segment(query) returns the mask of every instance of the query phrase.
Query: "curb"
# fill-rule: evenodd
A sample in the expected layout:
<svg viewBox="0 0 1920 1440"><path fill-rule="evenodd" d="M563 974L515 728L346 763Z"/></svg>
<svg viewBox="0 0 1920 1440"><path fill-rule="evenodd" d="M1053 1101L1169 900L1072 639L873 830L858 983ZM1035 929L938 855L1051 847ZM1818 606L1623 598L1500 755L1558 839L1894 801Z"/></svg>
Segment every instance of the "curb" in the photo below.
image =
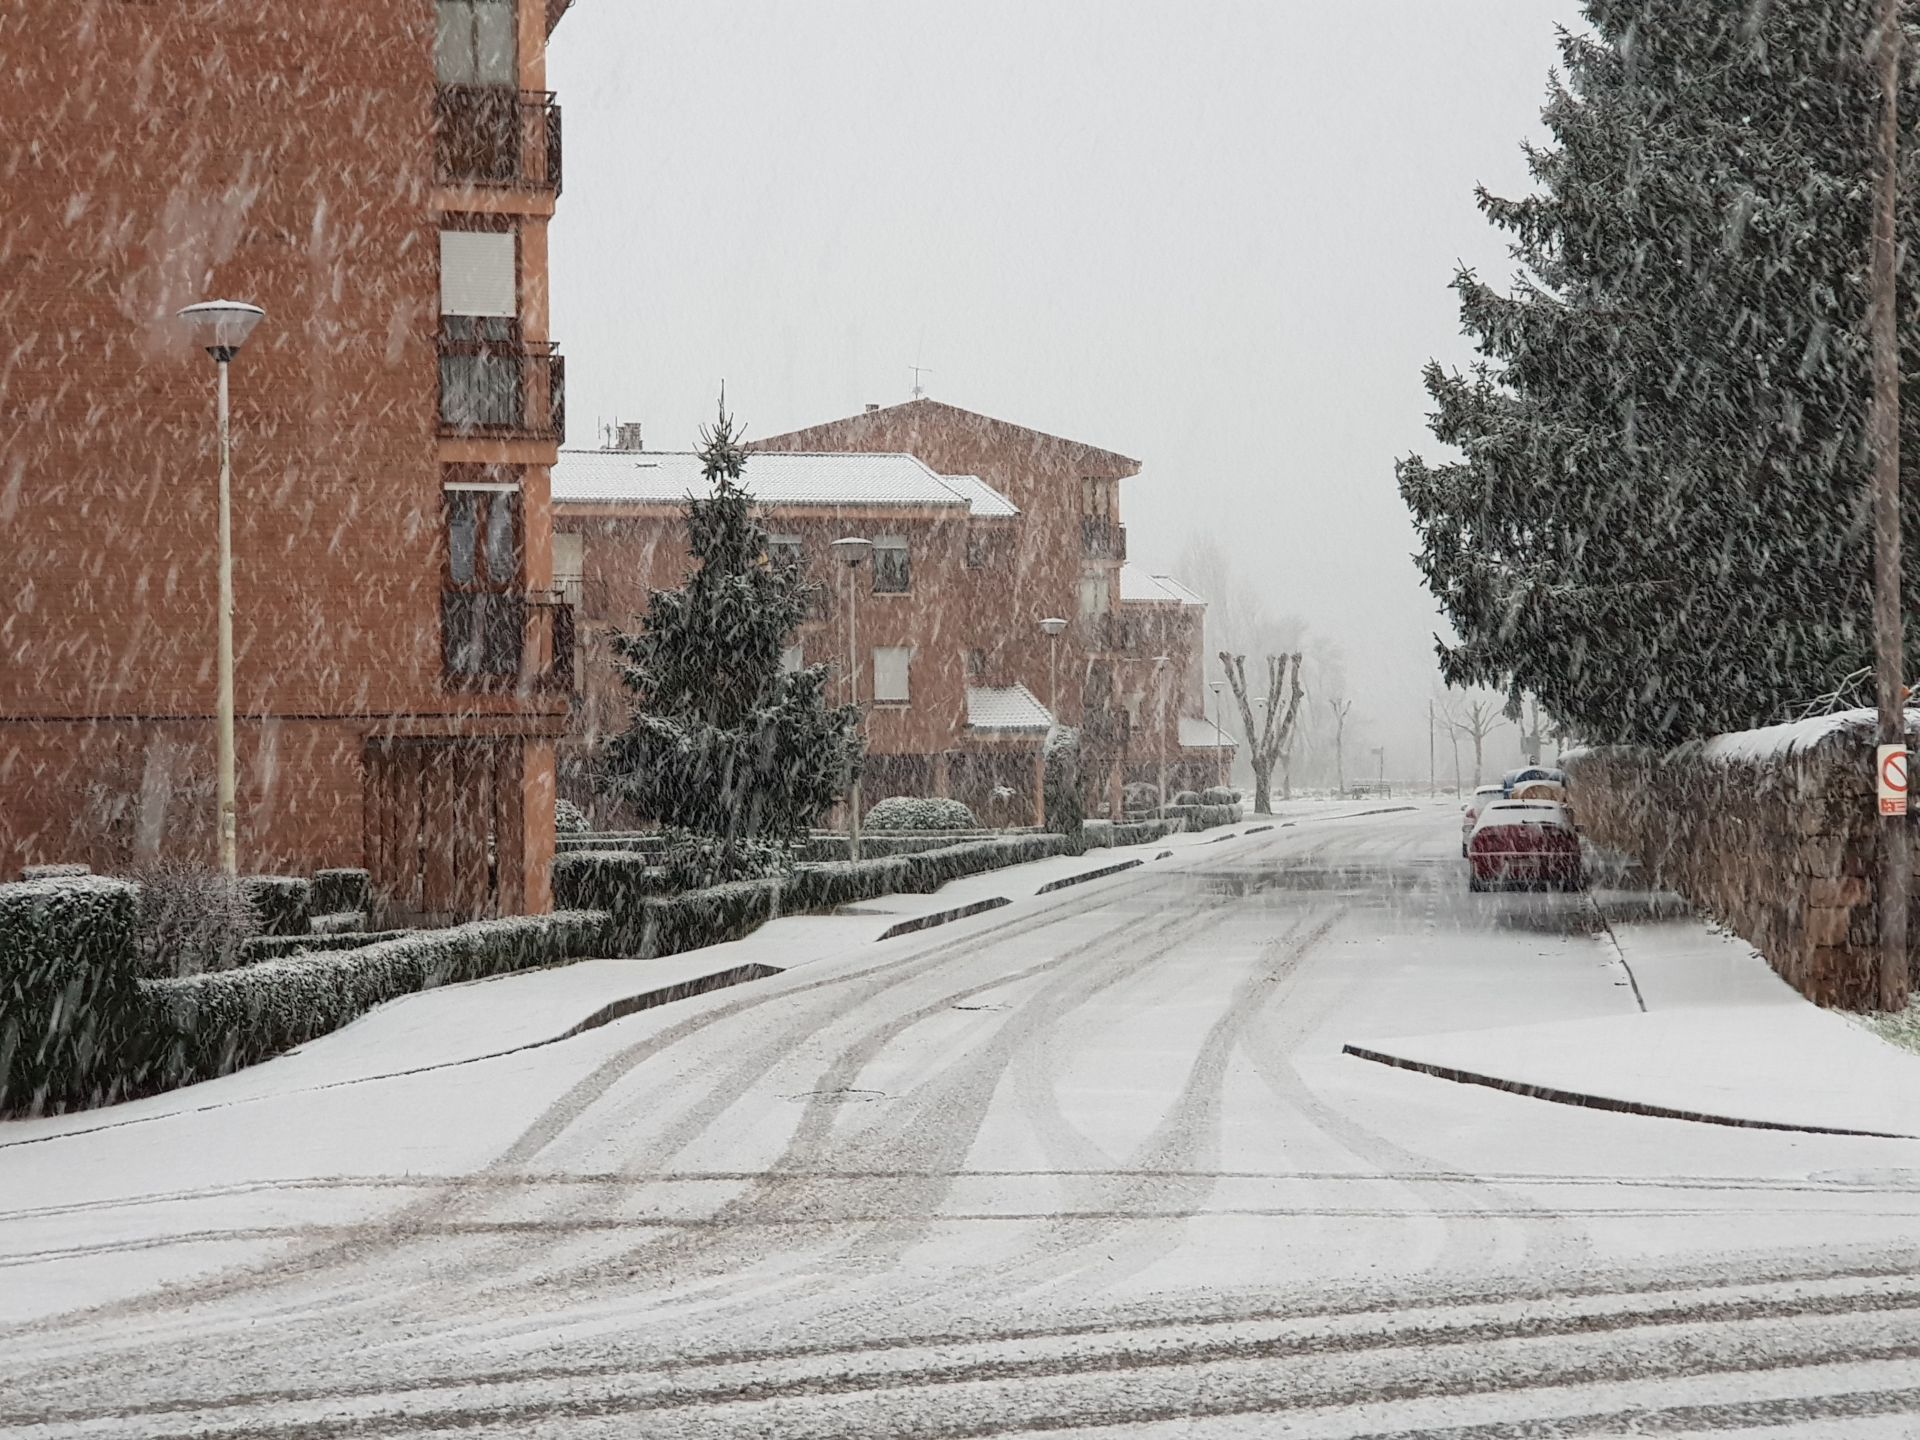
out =
<svg viewBox="0 0 1920 1440"><path fill-rule="evenodd" d="M883 941L937 926L1011 904L1008 897L991 897L968 905L899 922L876 937L876 941Z"/></svg>
<svg viewBox="0 0 1920 1440"><path fill-rule="evenodd" d="M1049 882L1041 886L1034 894L1044 895L1064 888L1117 874L1141 866L1144 862L1137 858Z"/></svg>
<svg viewBox="0 0 1920 1440"><path fill-rule="evenodd" d="M615 1001L604 1006L551 1041L539 1043L555 1043L574 1037L644 1010L747 982L767 978L783 973L780 968L758 963L749 963Z"/></svg>
<svg viewBox="0 0 1920 1440"><path fill-rule="evenodd" d="M1342 1053L1391 1067L1418 1072L1459 1083L1478 1085L1548 1102L1646 1117L1678 1120L1729 1127L1867 1138L1906 1139L1920 1138L1888 1132L1737 1118L1526 1084L1424 1062L1412 1061L1348 1044L1342 1046Z"/></svg>

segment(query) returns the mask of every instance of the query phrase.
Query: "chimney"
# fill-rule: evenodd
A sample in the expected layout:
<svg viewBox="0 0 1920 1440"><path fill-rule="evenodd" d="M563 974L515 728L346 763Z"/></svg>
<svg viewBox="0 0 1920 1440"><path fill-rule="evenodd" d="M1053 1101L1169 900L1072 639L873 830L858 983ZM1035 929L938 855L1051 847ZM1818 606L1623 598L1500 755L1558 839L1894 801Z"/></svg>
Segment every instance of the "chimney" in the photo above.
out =
<svg viewBox="0 0 1920 1440"><path fill-rule="evenodd" d="M867 403L865 406L865 413L874 413L879 411L882 407L876 403Z"/></svg>
<svg viewBox="0 0 1920 1440"><path fill-rule="evenodd" d="M610 440L606 448L613 451L638 452L644 449L642 434L643 427L641 422L616 421L611 428Z"/></svg>

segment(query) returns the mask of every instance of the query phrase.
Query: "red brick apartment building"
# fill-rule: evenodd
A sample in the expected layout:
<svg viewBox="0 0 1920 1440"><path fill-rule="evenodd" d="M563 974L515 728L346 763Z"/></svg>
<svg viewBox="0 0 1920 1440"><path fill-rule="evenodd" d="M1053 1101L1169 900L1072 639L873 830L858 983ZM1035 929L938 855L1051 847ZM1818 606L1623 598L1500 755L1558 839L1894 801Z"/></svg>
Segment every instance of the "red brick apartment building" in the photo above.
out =
<svg viewBox="0 0 1920 1440"><path fill-rule="evenodd" d="M545 87L545 45L568 0L211 0L193 4L11 0L0 13L10 83L0 95L0 175L8 203L0 260L0 533L9 561L0 625L0 866L79 859L101 867L212 857L216 596L214 366L173 316L184 305L218 296L253 301L268 315L232 366L235 609L240 868L255 872L367 864L392 914L444 918L549 908L555 742L565 725L572 626L552 591L548 480L564 425L564 375L547 327L547 231L561 184L559 111Z"/></svg>
<svg viewBox="0 0 1920 1440"><path fill-rule="evenodd" d="M895 794L952 795L994 823L1024 823L1038 816L1040 746L1054 718L1084 727L1093 757L1092 798L1101 811L1117 806L1123 780L1211 774L1213 752L1190 726L1199 713L1204 604L1188 590L1126 567L1117 485L1140 468L1129 458L924 399L758 443L745 473L778 559L803 566L820 596L815 615L802 629L793 660L834 665L843 697L849 650L848 579L828 556L832 539L853 534L875 542L872 560L855 574L858 694L868 706L867 802ZM625 724L628 703L605 648L608 634L638 625L650 589L676 586L688 565L680 502L704 483L691 455L616 450L563 452L555 474L556 578L574 591L582 628L582 701L563 767L567 793L589 802L585 763L601 737ZM1039 622L1056 616L1070 622L1058 640L1048 640Z"/></svg>

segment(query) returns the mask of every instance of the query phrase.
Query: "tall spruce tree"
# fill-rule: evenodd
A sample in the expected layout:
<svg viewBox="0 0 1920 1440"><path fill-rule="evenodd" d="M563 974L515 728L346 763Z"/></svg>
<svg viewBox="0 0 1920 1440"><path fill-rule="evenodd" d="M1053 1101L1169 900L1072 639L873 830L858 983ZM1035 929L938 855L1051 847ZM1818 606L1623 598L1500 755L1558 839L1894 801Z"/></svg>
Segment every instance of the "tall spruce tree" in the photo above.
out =
<svg viewBox="0 0 1920 1440"><path fill-rule="evenodd" d="M826 667L782 671L782 656L807 611L807 582L799 568L772 563L742 478L749 458L722 400L716 426L703 432L700 456L711 494L688 497L686 519L693 568L681 589L652 592L641 631L613 640L633 703L631 726L608 744L597 775L602 790L671 828L706 842L694 845L702 880L733 878L760 868L767 846L787 847L838 799L862 747L857 709L825 704Z"/></svg>
<svg viewBox="0 0 1920 1440"><path fill-rule="evenodd" d="M1562 35L1564 82L1556 79L1542 114L1554 144L1528 153L1538 192L1520 201L1478 196L1524 270L1511 293L1498 293L1467 271L1455 277L1465 327L1485 358L1466 376L1427 367L1434 435L1461 453L1452 463L1401 462L1398 480L1421 540L1420 566L1460 640L1439 650L1448 682L1535 695L1557 719L1591 738L1659 742L1781 719L1797 704L1836 690L1870 663L1867 267L1876 88L1869 68L1874 6L1866 0L1588 0L1592 35ZM1904 162L1902 233L1916 235L1911 162ZM1902 292L1912 295L1917 256L1910 244L1902 258ZM1916 374L1915 331L1907 326L1905 371ZM1902 448L1920 458L1909 418Z"/></svg>

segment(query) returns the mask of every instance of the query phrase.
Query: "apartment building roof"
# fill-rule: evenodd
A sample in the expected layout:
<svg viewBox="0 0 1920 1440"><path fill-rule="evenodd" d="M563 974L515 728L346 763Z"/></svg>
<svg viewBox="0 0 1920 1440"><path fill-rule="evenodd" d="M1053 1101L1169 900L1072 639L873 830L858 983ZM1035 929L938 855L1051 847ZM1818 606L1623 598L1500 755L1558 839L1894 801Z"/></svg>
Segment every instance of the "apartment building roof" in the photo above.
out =
<svg viewBox="0 0 1920 1440"><path fill-rule="evenodd" d="M1182 716L1179 720L1179 733L1180 743L1183 749L1236 750L1238 742L1211 720L1203 717Z"/></svg>
<svg viewBox="0 0 1920 1440"><path fill-rule="evenodd" d="M766 452L752 452L742 475L744 487L762 506L953 507L982 518L1016 517L1020 512L1009 499L973 476L940 476L915 457L906 454ZM700 459L695 453L598 450L562 450L551 474L554 502L678 505L691 495L708 491Z"/></svg>
<svg viewBox="0 0 1920 1440"><path fill-rule="evenodd" d="M1052 713L1022 684L1002 687L967 686L967 727L976 730L1006 732L1048 731L1055 723Z"/></svg>
<svg viewBox="0 0 1920 1440"><path fill-rule="evenodd" d="M1123 603L1164 603L1205 608L1206 602L1186 586L1168 576L1153 575L1140 566L1129 563L1122 565L1120 598Z"/></svg>

